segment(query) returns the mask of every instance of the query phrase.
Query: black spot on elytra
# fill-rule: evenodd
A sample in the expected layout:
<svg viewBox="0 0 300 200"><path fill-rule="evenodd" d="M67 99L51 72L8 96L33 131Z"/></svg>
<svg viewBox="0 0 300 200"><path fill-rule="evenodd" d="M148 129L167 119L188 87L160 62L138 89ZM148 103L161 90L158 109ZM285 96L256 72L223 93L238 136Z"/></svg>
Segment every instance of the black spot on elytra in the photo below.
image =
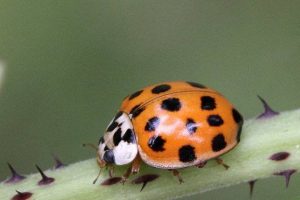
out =
<svg viewBox="0 0 300 200"><path fill-rule="evenodd" d="M217 135L213 138L212 143L212 150L215 152L217 152L225 148L227 144L225 140L224 135L220 133L220 134Z"/></svg>
<svg viewBox="0 0 300 200"><path fill-rule="evenodd" d="M154 151L162 151L166 150L164 149L164 145L166 141L167 140L162 139L162 137L160 136L152 136L148 141L148 146Z"/></svg>
<svg viewBox="0 0 300 200"><path fill-rule="evenodd" d="M240 140L242 129L242 123L240 123L238 127L237 137L235 138L237 138L237 142L240 142Z"/></svg>
<svg viewBox="0 0 300 200"><path fill-rule="evenodd" d="M149 119L145 126L145 131L155 131L156 127L159 125L160 119L157 117L153 117Z"/></svg>
<svg viewBox="0 0 300 200"><path fill-rule="evenodd" d="M192 134L196 132L197 128L197 126L194 120L190 118L188 118L186 124L187 129L190 134Z"/></svg>
<svg viewBox="0 0 300 200"><path fill-rule="evenodd" d="M242 133L243 118L239 112L235 109L233 107L232 111L232 115L234 120L238 125L237 139L238 143L240 141L241 131Z"/></svg>
<svg viewBox="0 0 300 200"><path fill-rule="evenodd" d="M122 140L123 140L129 143L135 143L135 139L134 134L132 129L127 129L124 135L123 136Z"/></svg>
<svg viewBox="0 0 300 200"><path fill-rule="evenodd" d="M121 128L118 128L116 132L114 133L113 138L113 142L115 146L117 146L121 140L121 136L122 132Z"/></svg>
<svg viewBox="0 0 300 200"><path fill-rule="evenodd" d="M144 107L140 107L142 108L138 108L138 109L134 111L132 116L134 117L132 118L135 118L142 113L145 109Z"/></svg>
<svg viewBox="0 0 300 200"><path fill-rule="evenodd" d="M243 122L243 118L239 112L235 109L233 107L232 112L233 118L235 122L239 124Z"/></svg>
<svg viewBox="0 0 300 200"><path fill-rule="evenodd" d="M106 131L109 132L113 131L118 125L119 124L115 121L113 121L108 127Z"/></svg>
<svg viewBox="0 0 300 200"><path fill-rule="evenodd" d="M130 111L131 114L140 107L141 104L137 104L139 105L135 105Z"/></svg>
<svg viewBox="0 0 300 200"><path fill-rule="evenodd" d="M162 109L167 110L172 112L177 111L179 111L181 107L181 104L178 98L169 98L164 100L163 99L161 106Z"/></svg>
<svg viewBox="0 0 300 200"><path fill-rule="evenodd" d="M212 110L216 108L216 103L214 98L209 96L202 96L201 99L201 109L206 110Z"/></svg>
<svg viewBox="0 0 300 200"><path fill-rule="evenodd" d="M190 85L194 87L203 89L207 87L199 83L193 82L188 82L190 81L186 82Z"/></svg>
<svg viewBox="0 0 300 200"><path fill-rule="evenodd" d="M115 161L114 162L114 157L113 150L109 150L105 151L105 152L103 156L103 160L107 163L113 164Z"/></svg>
<svg viewBox="0 0 300 200"><path fill-rule="evenodd" d="M171 86L166 84L161 84L163 85L159 85L153 88L151 92L154 94L158 94L164 92L165 92L171 89Z"/></svg>
<svg viewBox="0 0 300 200"><path fill-rule="evenodd" d="M207 119L208 124L211 126L221 126L224 122L222 118L220 117L222 116L216 115L209 115Z"/></svg>
<svg viewBox="0 0 300 200"><path fill-rule="evenodd" d="M134 93L129 96L129 100L131 100L139 96L143 91L144 90L140 90Z"/></svg>
<svg viewBox="0 0 300 200"><path fill-rule="evenodd" d="M145 107L141 107L140 108L141 104L139 104L135 106L131 109L130 114L132 114L132 117L135 118L142 113L145 109Z"/></svg>
<svg viewBox="0 0 300 200"><path fill-rule="evenodd" d="M185 145L183 146L179 149L179 160L182 162L191 162L197 159L196 158L194 147L190 145Z"/></svg>

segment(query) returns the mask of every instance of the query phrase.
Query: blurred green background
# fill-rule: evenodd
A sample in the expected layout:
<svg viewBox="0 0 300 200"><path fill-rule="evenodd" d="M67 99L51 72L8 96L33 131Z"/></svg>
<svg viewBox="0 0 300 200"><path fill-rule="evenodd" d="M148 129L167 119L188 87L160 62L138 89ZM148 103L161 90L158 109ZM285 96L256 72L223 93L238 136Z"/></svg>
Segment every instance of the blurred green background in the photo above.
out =
<svg viewBox="0 0 300 200"><path fill-rule="evenodd" d="M5 78L0 97L0 180L5 179L9 173L6 162L10 162L22 173L35 172L34 163L38 164L45 169L53 165L52 154L58 155L64 162L71 163L95 156L91 151L82 148L81 144L87 142L97 143L99 137L117 109L123 97L146 85L161 81L176 80L188 80L202 83L217 89L232 101L246 118L256 116L262 109L256 95L262 95L277 111L299 108L300 62L300 1L141 1L137 0L125 1L95 1L89 0L53 1L6 1L0 0L0 58L7 64ZM285 191L283 178L272 178L257 182L253 199L294 199L299 196L300 175L292 178L289 189ZM209 199L217 198L230 199L248 199L248 184L236 186L206 193L194 198Z"/></svg>

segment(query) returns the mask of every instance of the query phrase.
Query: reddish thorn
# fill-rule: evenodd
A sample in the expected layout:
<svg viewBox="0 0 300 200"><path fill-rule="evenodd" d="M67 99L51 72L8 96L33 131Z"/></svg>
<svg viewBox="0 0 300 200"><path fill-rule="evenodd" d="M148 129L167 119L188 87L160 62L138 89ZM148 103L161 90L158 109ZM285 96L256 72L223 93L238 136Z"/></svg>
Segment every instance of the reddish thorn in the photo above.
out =
<svg viewBox="0 0 300 200"><path fill-rule="evenodd" d="M133 184L143 184L141 189L140 192L144 189L147 183L153 181L159 177L159 175L155 174L145 174L147 175L143 175L138 177L133 180L132 181Z"/></svg>
<svg viewBox="0 0 300 200"><path fill-rule="evenodd" d="M263 98L258 95L257 95L260 100L262 103L264 107L264 112L257 117L257 119L263 119L272 117L279 114L279 112L273 110Z"/></svg>
<svg viewBox="0 0 300 200"><path fill-rule="evenodd" d="M51 177L46 176L42 170L40 169L38 165L36 165L36 167L41 175L42 177L42 178L38 183L38 185L47 185L55 181L55 179Z"/></svg>
<svg viewBox="0 0 300 200"><path fill-rule="evenodd" d="M32 195L32 193L28 192L23 192L15 191L18 193L12 197L11 200L24 200L29 199Z"/></svg>
<svg viewBox="0 0 300 200"><path fill-rule="evenodd" d="M27 177L23 176L16 172L16 171L12 166L10 163L7 163L12 175L11 176L8 180L5 181L5 183L16 183L21 181Z"/></svg>
<svg viewBox="0 0 300 200"><path fill-rule="evenodd" d="M55 161L54 169L57 169L62 168L66 166L57 156L53 155L53 157Z"/></svg>
<svg viewBox="0 0 300 200"><path fill-rule="evenodd" d="M254 196L253 195L254 185L255 184L257 180L252 180L248 182L248 183L250 187L250 197Z"/></svg>
<svg viewBox="0 0 300 200"><path fill-rule="evenodd" d="M113 185L118 183L122 181L122 177L112 177L110 178L109 178L105 180L102 182L101 181L101 185L106 186Z"/></svg>
<svg viewBox="0 0 300 200"><path fill-rule="evenodd" d="M284 176L286 183L286 188L288 187L291 175L295 173L297 170L293 169L288 169L290 170L285 170L278 172L274 173L274 175L283 176Z"/></svg>
<svg viewBox="0 0 300 200"><path fill-rule="evenodd" d="M271 155L269 159L275 161L281 161L287 159L290 155L290 153L286 152L279 152L277 153L276 153L272 155Z"/></svg>

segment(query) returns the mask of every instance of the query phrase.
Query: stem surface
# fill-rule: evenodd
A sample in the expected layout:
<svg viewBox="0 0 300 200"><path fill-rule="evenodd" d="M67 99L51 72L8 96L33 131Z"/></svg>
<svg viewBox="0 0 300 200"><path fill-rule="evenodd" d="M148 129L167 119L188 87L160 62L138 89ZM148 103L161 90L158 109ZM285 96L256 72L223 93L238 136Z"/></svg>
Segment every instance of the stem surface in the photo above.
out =
<svg viewBox="0 0 300 200"><path fill-rule="evenodd" d="M48 185L39 186L37 183L41 180L40 174L33 174L18 183L0 183L0 199L10 199L16 194L16 190L23 192L29 192L33 193L31 199L54 200L69 200L122 199L174 199L188 196L219 188L259 179L270 177L275 173L279 173L285 170L296 170L296 174L300 169L300 109L296 110L283 112L272 117L260 119L250 119L245 121L241 137L241 141L237 147L222 157L225 163L231 167L227 171L213 160L211 161L203 168L199 169L195 167L180 170L184 183L179 184L177 179L171 173L166 170L162 170L143 165L139 174L134 176L123 185L119 184L108 186L102 186L98 184L108 177L108 173L105 170L100 177L98 182L94 186L92 183L99 170L95 159L91 159L72 164L66 167L54 170L48 170L44 172L47 176L55 178L54 182ZM141 193L140 190L143 184L137 185L131 184L131 180L135 177L149 173L161 175L158 179L148 183ZM290 156L280 161L271 160L270 157L274 154L280 152L288 152ZM115 172L115 176L121 176L127 168L126 167L116 167Z"/></svg>

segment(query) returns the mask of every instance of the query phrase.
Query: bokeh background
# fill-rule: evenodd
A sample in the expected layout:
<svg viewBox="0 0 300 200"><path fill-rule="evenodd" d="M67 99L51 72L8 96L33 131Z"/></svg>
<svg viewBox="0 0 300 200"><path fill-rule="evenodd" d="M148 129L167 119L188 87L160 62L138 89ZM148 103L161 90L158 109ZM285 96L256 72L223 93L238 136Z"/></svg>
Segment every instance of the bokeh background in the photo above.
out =
<svg viewBox="0 0 300 200"><path fill-rule="evenodd" d="M22 1L0 0L0 59L6 63L5 78L0 95L0 180L5 179L9 173L6 162L10 162L22 173L35 172L34 163L38 164L44 169L53 165L52 153L59 156L66 164L93 157L94 153L81 147L81 143L90 142L95 143L118 108L123 97L146 85L158 82L172 80L186 80L199 82L217 89L233 102L246 119L257 115L263 108L255 95L260 94L276 109L280 111L298 108L300 96L300 1L150 1L129 0L119 1L105 1L81 0L63 1L53 0L36 1L30 0ZM300 197L299 187L300 175L293 177L287 191L282 177L259 181L256 185L253 199L295 199ZM249 199L248 184L236 186L202 194L194 199Z"/></svg>

